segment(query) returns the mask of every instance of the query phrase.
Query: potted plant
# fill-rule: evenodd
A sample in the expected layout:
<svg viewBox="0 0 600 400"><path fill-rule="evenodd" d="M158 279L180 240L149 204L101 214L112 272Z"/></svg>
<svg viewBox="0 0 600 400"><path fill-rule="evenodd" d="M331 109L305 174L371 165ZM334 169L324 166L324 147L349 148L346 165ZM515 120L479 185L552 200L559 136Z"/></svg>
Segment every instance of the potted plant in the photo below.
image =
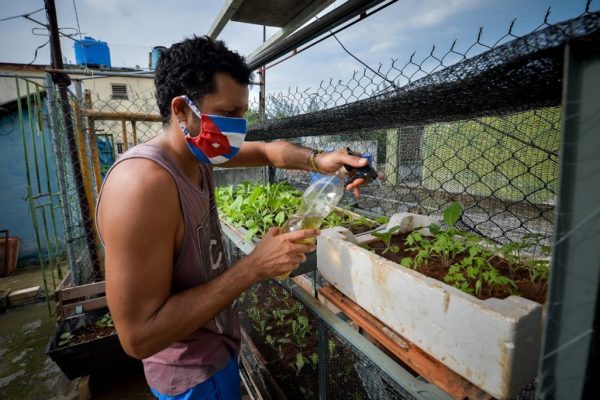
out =
<svg viewBox="0 0 600 400"><path fill-rule="evenodd" d="M108 309L104 308L67 318L60 322L57 329L46 347L46 353L61 369L69 379L92 374L118 370L126 371L140 366L139 360L133 359L125 353L120 343L111 318Z"/></svg>
<svg viewBox="0 0 600 400"><path fill-rule="evenodd" d="M494 246L484 239L460 230L455 227L461 212L459 204L453 204L444 211L445 230L438 226L436 218L406 213L394 215L384 231L355 237L342 228L324 230L317 244L317 266L323 277L345 295L405 338L460 375L496 398L509 398L534 378L537 372L542 324L542 297L528 296L534 300L521 296L526 285L535 294L545 293L548 271L548 261L523 256L523 250L536 245L533 238L524 237L523 242Z"/></svg>

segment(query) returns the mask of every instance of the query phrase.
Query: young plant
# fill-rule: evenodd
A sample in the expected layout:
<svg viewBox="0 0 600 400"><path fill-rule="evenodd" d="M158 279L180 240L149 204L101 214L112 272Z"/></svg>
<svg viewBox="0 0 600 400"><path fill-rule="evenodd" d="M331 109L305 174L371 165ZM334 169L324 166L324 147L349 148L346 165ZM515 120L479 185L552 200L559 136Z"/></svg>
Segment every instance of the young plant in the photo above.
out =
<svg viewBox="0 0 600 400"><path fill-rule="evenodd" d="M398 232L400 228L399 226L395 226L385 232L373 232L372 235L378 238L384 243L386 247L381 254L384 254L390 251L393 253L398 253L400 249L397 245L392 245L391 240L394 234Z"/></svg>
<svg viewBox="0 0 600 400"><path fill-rule="evenodd" d="M263 337L266 333L266 332L272 329L272 327L267 325L267 321L264 319L260 310L258 307L251 307L248 311L249 318L252 320L253 326Z"/></svg>
<svg viewBox="0 0 600 400"><path fill-rule="evenodd" d="M114 327L114 324L111 316L110 313L106 313L102 318L95 323L96 326L103 328L110 327Z"/></svg>
<svg viewBox="0 0 600 400"><path fill-rule="evenodd" d="M292 311L288 309L276 309L271 311L274 319L277 326L283 326L288 322L287 318Z"/></svg>
<svg viewBox="0 0 600 400"><path fill-rule="evenodd" d="M62 346L69 344L73 340L74 336L71 332L65 332L60 335L60 340L58 344L59 347Z"/></svg>
<svg viewBox="0 0 600 400"><path fill-rule="evenodd" d="M303 368L304 368L304 366L310 362L301 352L300 352L296 354L296 356L295 360L291 365L294 369L296 372L296 376L298 376Z"/></svg>
<svg viewBox="0 0 600 400"><path fill-rule="evenodd" d="M313 370L317 370L318 366L319 358L318 353L313 352L308 359Z"/></svg>
<svg viewBox="0 0 600 400"><path fill-rule="evenodd" d="M306 346L306 336L311 332L311 327L308 318L305 316L301 315L296 319L292 320L292 324L291 325L292 329L292 333L291 340L297 347L302 348Z"/></svg>

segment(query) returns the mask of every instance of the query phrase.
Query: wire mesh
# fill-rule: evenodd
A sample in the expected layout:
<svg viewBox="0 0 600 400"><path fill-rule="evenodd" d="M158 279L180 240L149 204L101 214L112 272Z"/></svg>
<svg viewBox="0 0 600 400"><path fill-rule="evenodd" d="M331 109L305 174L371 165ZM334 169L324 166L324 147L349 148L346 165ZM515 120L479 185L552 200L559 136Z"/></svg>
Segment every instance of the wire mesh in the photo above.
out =
<svg viewBox="0 0 600 400"><path fill-rule="evenodd" d="M580 17L557 24L548 23L548 17L532 32L522 37L515 36L512 23L506 33L494 42L483 42L481 29L475 41L461 52L455 42L446 52L434 48L420 61L413 56L405 63L395 60L374 70L366 68L346 80L332 79L322 83L316 90L293 88L284 93L267 95L266 120L253 126L247 136L252 140L271 140L285 138L306 146L325 150L348 146L370 158L382 177L382 187L375 185L365 188L362 199L344 199L347 205L385 215L406 211L424 214L439 213L449 202L458 201L463 205L462 227L501 243L518 240L526 234L541 234L543 244L548 245L553 232L560 130L562 124L560 103L563 48L570 39L596 37L600 28L600 13L585 12ZM310 177L277 170L276 179L287 179L302 185L309 183Z"/></svg>
<svg viewBox="0 0 600 400"><path fill-rule="evenodd" d="M265 385L266 395L273 398L280 398L282 393L289 399L317 399L321 398L338 399L413 399L414 397L392 380L383 369L354 347L348 340L319 322L319 316L311 311L274 281L267 281L253 286L241 296L238 304L243 328L249 334L244 347L253 349L266 364L263 368L253 367L254 373L260 370L261 381L273 382ZM319 329L325 329L325 342L319 342ZM298 327L305 318L307 330L302 330ZM321 382L324 376L325 382Z"/></svg>
<svg viewBox="0 0 600 400"><path fill-rule="evenodd" d="M88 164L90 158L85 150L90 148L85 144L83 135L78 135L74 139L78 142L75 148L79 150L76 156L79 160L79 165L74 164L74 159L71 155L73 151L69 144L69 123L74 134L79 126L77 115L72 111L70 123L62 112L62 102L56 86L50 91L49 106L49 113L52 113L53 147L54 158L58 175L59 189L62 193L61 202L66 243L70 259L71 279L74 285L90 283L99 278L99 264L94 265L94 260L98 260L98 253L92 254L97 251L97 245L94 237L88 234L95 229L93 225L94 193L90 184L89 186L91 170ZM77 102L77 98L70 93L69 102Z"/></svg>
<svg viewBox="0 0 600 400"><path fill-rule="evenodd" d="M439 212L452 200L463 204L462 226L499 242L517 240L527 233L541 233L547 245L553 233L562 110L560 99L562 79L562 49L570 39L597 36L600 25L600 14L587 12L578 18L561 24L550 24L547 17L531 34L521 37L514 34L512 25L497 41L484 42L481 32L466 50L459 51L455 43L445 52L434 47L422 61L413 56L406 62L395 60L374 70L357 71L346 81L333 77L314 90L297 88L267 96L266 121L251 128L248 139L273 140L286 138L306 146L325 150L348 146L372 159L373 166L383 175L382 188L373 184L364 189L362 199L344 198L344 205L384 215L405 211L427 214ZM92 190L87 199L92 208L101 178L117 157L132 146L150 139L159 133L161 126L155 99L147 94L128 93L126 99L90 91L83 96L71 95L72 103L79 106L79 114L74 114L80 134L77 138L84 166L77 168L69 158L71 151L66 136L67 127L56 106L54 114L58 139L54 150L65 174L62 186L68 200L64 206L70 211L64 226L70 234L81 284L95 279L84 226L91 221L93 214L83 209L80 201L81 181L87 179ZM331 398L412 398L342 337L328 330L327 338L342 355L329 359L326 387ZM303 355L301 368L297 358L287 361L287 367L311 377L303 392L297 387L285 393L291 398L317 398L320 389L310 351ZM274 178L290 180L300 186L309 184L310 174L292 174L278 170ZM318 337L316 316L307 315L312 336ZM245 308L244 324L250 332L258 331ZM266 341L257 346L262 353L278 352ZM254 103L250 116L256 122L259 111ZM518 398L532 398L522 391ZM268 293L274 284L264 283ZM85 168L93 172L84 179ZM234 260L239 255L230 249Z"/></svg>

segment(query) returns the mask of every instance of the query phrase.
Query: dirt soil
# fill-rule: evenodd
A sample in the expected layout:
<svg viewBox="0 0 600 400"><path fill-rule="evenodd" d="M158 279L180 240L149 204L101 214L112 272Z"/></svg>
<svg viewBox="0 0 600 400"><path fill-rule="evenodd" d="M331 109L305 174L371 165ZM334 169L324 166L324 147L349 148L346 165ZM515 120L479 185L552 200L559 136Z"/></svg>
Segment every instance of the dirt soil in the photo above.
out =
<svg viewBox="0 0 600 400"><path fill-rule="evenodd" d="M528 272L521 269L509 268L509 264L505 259L495 256L489 262L502 274L513 279L517 286L516 293L522 297L544 304L546 295L546 282L539 281L534 284L531 281ZM399 264L402 259L406 257L414 258L417 252L407 250L405 244L405 240L409 233L405 234L399 234L392 237L391 244L399 246L400 250L398 253L389 252L381 254L386 247L382 241L378 241L369 243L369 249L374 251L379 255ZM419 266L416 270L421 273L427 276L443 282L448 270L446 266L436 259L430 259L427 263ZM489 287L484 282L480 296L475 296L483 300L490 298L498 298L502 299L512 295L511 290L516 291L512 287L500 286ZM455 259L451 260L450 265L460 262L465 256L457 256Z"/></svg>
<svg viewBox="0 0 600 400"><path fill-rule="evenodd" d="M72 332L73 336L74 336L68 344L71 345L84 342L98 338L109 336L116 333L114 327L100 327L93 324L89 324L78 329Z"/></svg>

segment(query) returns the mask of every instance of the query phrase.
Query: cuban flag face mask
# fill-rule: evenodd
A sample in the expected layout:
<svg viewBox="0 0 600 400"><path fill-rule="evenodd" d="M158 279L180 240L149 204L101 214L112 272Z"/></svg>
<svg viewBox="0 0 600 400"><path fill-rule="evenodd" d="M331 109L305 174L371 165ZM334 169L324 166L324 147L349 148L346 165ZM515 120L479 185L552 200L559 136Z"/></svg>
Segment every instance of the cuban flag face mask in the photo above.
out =
<svg viewBox="0 0 600 400"><path fill-rule="evenodd" d="M215 164L221 164L227 162L237 154L246 136L247 124L245 118L237 118L203 114L193 102L191 99L184 95L182 97L195 115L200 119L200 131L197 136L192 137L184 121L180 121L179 125L184 135L188 147L195 157L202 163Z"/></svg>

